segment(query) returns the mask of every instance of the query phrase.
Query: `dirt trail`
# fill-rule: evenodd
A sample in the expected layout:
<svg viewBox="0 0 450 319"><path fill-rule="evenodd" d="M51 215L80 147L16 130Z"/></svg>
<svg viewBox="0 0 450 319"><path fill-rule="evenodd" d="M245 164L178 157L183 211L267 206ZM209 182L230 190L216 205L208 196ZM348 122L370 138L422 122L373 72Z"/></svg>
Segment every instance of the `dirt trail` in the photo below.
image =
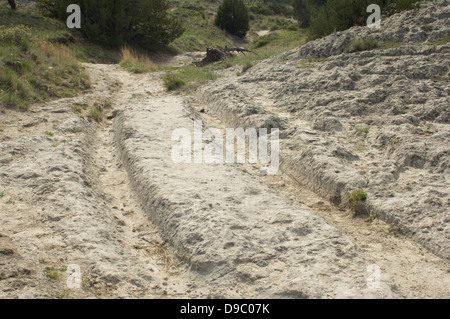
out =
<svg viewBox="0 0 450 319"><path fill-rule="evenodd" d="M171 96L163 88L159 74L130 75L116 65L86 65L95 84L92 92L78 98L61 100L33 108L30 113L7 112L0 117L2 139L0 159L0 212L0 296L11 298L73 297L178 298L225 297L329 297L340 296L438 298L449 298L448 264L407 239L393 234L383 222L375 220L370 224L319 199L283 174L261 177L257 166L245 165L237 167L177 166L166 158L171 146L170 136L163 135L179 125L190 127L192 119L201 115L206 126L224 128L219 120L198 111L204 108L188 97ZM100 124L90 124L73 114L73 106L107 100L111 102L111 109L105 109L105 120ZM366 288L367 268L371 264L379 265L382 275L383 291L369 292ZM82 289L67 289L65 268L74 262L82 268ZM239 183L244 186L244 192L232 188ZM317 240L335 236L330 242ZM262 207L272 207L273 214ZM217 183L202 184L211 179Z"/></svg>
<svg viewBox="0 0 450 319"><path fill-rule="evenodd" d="M400 234L390 225L379 219L369 220L367 216L356 216L351 210L339 208L324 200L308 189L299 185L296 181L282 172L276 175L260 176L260 167L251 164L252 175L263 183L297 203L307 206L312 212L341 231L355 243L366 260L370 260L377 265L394 280L399 296L407 298L448 298L450 294L450 268L447 262L431 253L419 244ZM223 130L226 128L219 119L204 112L206 106L192 98L191 104L201 116L202 120L210 126L219 128Z"/></svg>

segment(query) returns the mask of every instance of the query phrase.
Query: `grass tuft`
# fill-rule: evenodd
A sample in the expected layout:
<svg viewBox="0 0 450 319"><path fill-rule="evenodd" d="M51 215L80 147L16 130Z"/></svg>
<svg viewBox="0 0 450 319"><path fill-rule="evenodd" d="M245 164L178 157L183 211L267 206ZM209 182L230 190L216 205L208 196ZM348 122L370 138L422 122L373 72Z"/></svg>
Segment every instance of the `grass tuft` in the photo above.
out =
<svg viewBox="0 0 450 319"><path fill-rule="evenodd" d="M52 268L47 268L43 271L45 275L49 278L53 280L56 280L59 276L58 272L56 271Z"/></svg>
<svg viewBox="0 0 450 319"><path fill-rule="evenodd" d="M20 110L27 110L31 103L45 101L53 98L70 97L90 87L89 79L69 47L51 43L39 36L39 32L28 27L22 25L10 26L0 26L0 107L9 108L16 108Z"/></svg>
<svg viewBox="0 0 450 319"><path fill-rule="evenodd" d="M354 202L355 203L361 202L366 200L367 198L367 192L361 189L353 191L349 196L348 195L350 201Z"/></svg>
<svg viewBox="0 0 450 319"><path fill-rule="evenodd" d="M138 74L145 73L161 71L163 69L151 61L149 57L143 54L139 54L136 50L128 47L121 47L121 53L122 59L120 65L124 68L130 72Z"/></svg>
<svg viewBox="0 0 450 319"><path fill-rule="evenodd" d="M370 37L369 38L355 39L350 45L347 51L349 53L372 50L377 48L380 47L379 41L374 38Z"/></svg>

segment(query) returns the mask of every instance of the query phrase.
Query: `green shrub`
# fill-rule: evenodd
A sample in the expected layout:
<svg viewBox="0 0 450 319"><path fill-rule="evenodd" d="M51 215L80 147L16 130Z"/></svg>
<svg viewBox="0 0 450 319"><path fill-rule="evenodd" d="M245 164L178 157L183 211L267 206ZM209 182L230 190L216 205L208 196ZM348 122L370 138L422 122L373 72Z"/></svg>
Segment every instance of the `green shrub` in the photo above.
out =
<svg viewBox="0 0 450 319"><path fill-rule="evenodd" d="M305 27L310 26L310 33L309 38L314 39L322 37L337 31L342 31L356 25L365 25L367 21L367 17L371 14L366 12L367 8L369 4L376 4L380 6L383 14L388 15L406 10L412 9L418 7L420 0L330 0L324 1L302 0L294 0L294 17L298 20L300 25ZM312 6L311 2L315 3Z"/></svg>
<svg viewBox="0 0 450 319"><path fill-rule="evenodd" d="M20 47L22 51L27 51L30 46L30 41L32 37L32 33L29 27L21 25L9 27L3 26L0 25L0 45L14 45Z"/></svg>
<svg viewBox="0 0 450 319"><path fill-rule="evenodd" d="M67 32L64 24L21 10L14 12L0 11L0 108L14 108L26 111L32 103L45 101L53 97L64 97L71 96L89 87L88 77L76 59L70 47L47 41L48 38Z"/></svg>
<svg viewBox="0 0 450 319"><path fill-rule="evenodd" d="M246 61L244 65L241 73L244 73L255 65L252 64L254 63L250 61Z"/></svg>
<svg viewBox="0 0 450 319"><path fill-rule="evenodd" d="M280 35L277 33L272 33L270 34L265 35L261 37L260 37L253 42L251 46L254 48L259 48L263 47L276 40L280 38Z"/></svg>
<svg viewBox="0 0 450 319"><path fill-rule="evenodd" d="M285 30L292 31L297 31L299 30L299 26L296 24L288 24L290 25L286 25L284 28Z"/></svg>
<svg viewBox="0 0 450 319"><path fill-rule="evenodd" d="M247 8L243 0L225 0L219 8L216 15L215 22L216 26L230 33L240 37L244 37L247 33L249 29L249 17Z"/></svg>
<svg viewBox="0 0 450 319"><path fill-rule="evenodd" d="M367 192L361 189L353 191L350 195L349 193L349 199L353 202L355 203L365 201L367 198Z"/></svg>
<svg viewBox="0 0 450 319"><path fill-rule="evenodd" d="M312 15L316 14L316 11L326 3L326 0L293 0L293 14L294 18L298 21L300 27L305 28L310 26L311 18Z"/></svg>
<svg viewBox="0 0 450 319"><path fill-rule="evenodd" d="M59 275L57 271L56 271L52 268L45 268L47 269L43 270L44 274L49 278L55 280L59 277Z"/></svg>
<svg viewBox="0 0 450 319"><path fill-rule="evenodd" d="M90 112L90 117L97 122L101 122L103 119L103 115L102 110L97 107L94 107Z"/></svg>
<svg viewBox="0 0 450 319"><path fill-rule="evenodd" d="M175 74L169 73L162 78L166 87L169 91L172 91L180 88L185 85L185 82L177 77Z"/></svg>
<svg viewBox="0 0 450 319"><path fill-rule="evenodd" d="M95 1L89 0L78 0L81 9L82 23L81 32L90 40L115 47L119 47L127 44L140 46L149 49L156 49L171 42L182 34L184 30L179 22L171 18L167 13L170 7L170 2L167 0L137 0L133 1L123 0L99 0ZM38 6L46 14L64 21L67 19L66 9L68 5L73 3L73 0L38 0Z"/></svg>
<svg viewBox="0 0 450 319"><path fill-rule="evenodd" d="M394 7L396 12L400 12L406 10L415 9L419 7L420 5L420 1L422 0L393 0L391 1L387 1L394 4L393 7Z"/></svg>

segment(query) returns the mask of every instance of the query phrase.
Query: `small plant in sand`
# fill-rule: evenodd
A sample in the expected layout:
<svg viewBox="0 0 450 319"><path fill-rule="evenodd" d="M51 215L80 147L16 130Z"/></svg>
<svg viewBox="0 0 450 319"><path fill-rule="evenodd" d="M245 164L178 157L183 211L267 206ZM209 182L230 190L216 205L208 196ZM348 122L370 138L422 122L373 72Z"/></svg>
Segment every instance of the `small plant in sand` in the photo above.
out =
<svg viewBox="0 0 450 319"><path fill-rule="evenodd" d="M361 202L366 200L367 198L367 192L361 189L353 191L351 194L347 195L349 196L349 200L353 202Z"/></svg>
<svg viewBox="0 0 450 319"><path fill-rule="evenodd" d="M62 292L55 297L58 299L69 299L69 292L65 291Z"/></svg>
<svg viewBox="0 0 450 319"><path fill-rule="evenodd" d="M166 87L168 90L169 91L177 90L178 89L185 85L185 82L177 77L177 75L171 73L167 73L163 78L164 83Z"/></svg>
<svg viewBox="0 0 450 319"><path fill-rule="evenodd" d="M370 216L371 214L369 209L365 202L367 198L367 192L361 189L359 189L347 194L347 202L350 208L354 211L355 215L355 216L361 214L366 214Z"/></svg>
<svg viewBox="0 0 450 319"><path fill-rule="evenodd" d="M329 60L328 58L309 58L304 60L303 60L297 65L301 68L310 68L314 67L316 63L321 63L325 62Z"/></svg>
<svg viewBox="0 0 450 319"><path fill-rule="evenodd" d="M366 220L367 224L369 225L377 218L377 214L376 214L372 212L371 212L369 216Z"/></svg>
<svg viewBox="0 0 450 319"><path fill-rule="evenodd" d="M97 122L101 122L103 118L103 116L102 111L98 108L96 107L92 109L90 113L90 118L91 118Z"/></svg>
<svg viewBox="0 0 450 319"><path fill-rule="evenodd" d="M58 278L59 275L57 271L53 270L53 268L47 268L43 271L45 275L49 278L54 280Z"/></svg>
<svg viewBox="0 0 450 319"><path fill-rule="evenodd" d="M355 128L355 132L358 133L362 133L364 138L368 138L367 137L369 133L369 127L367 126L358 126Z"/></svg>
<svg viewBox="0 0 450 319"><path fill-rule="evenodd" d="M367 126L359 126L355 128L355 131L359 133L363 133L368 134L369 132L369 127Z"/></svg>

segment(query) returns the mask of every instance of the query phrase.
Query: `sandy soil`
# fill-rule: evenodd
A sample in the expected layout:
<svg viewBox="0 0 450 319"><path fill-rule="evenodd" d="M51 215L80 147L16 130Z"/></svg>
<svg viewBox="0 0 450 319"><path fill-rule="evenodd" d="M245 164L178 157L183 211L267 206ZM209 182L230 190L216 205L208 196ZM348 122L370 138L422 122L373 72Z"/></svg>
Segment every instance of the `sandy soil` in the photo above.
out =
<svg viewBox="0 0 450 319"><path fill-rule="evenodd" d="M58 100L44 105L35 105L28 114L7 110L0 117L0 193L0 296L4 298L99 298L122 297L126 298L277 297L382 297L449 298L449 264L391 230L388 225L377 219L370 223L324 201L283 174L263 177L259 175L259 168L248 164L235 167L178 167L163 157L168 154L157 152L171 147L170 137L159 134L170 130L176 124L187 125L195 118L202 118L206 126L225 128L219 119L198 111L205 108L191 97L171 96L163 88L159 74L131 75L113 65L86 65L95 84L92 91L78 98ZM105 121L100 124L84 120L77 115L78 106L106 101L112 102L110 108L105 108ZM382 275L383 291L369 292L365 286L369 264L379 265ZM65 271L70 264L78 264L83 272L81 289L68 289L66 282L70 274ZM300 237L299 227L310 221L313 228ZM274 214L263 208L275 204L284 209ZM246 185L247 192L233 191L233 185ZM200 181L206 178L215 179L216 183L205 185ZM229 211L228 218L218 215L219 211ZM214 254L214 249L220 249L221 255Z"/></svg>

